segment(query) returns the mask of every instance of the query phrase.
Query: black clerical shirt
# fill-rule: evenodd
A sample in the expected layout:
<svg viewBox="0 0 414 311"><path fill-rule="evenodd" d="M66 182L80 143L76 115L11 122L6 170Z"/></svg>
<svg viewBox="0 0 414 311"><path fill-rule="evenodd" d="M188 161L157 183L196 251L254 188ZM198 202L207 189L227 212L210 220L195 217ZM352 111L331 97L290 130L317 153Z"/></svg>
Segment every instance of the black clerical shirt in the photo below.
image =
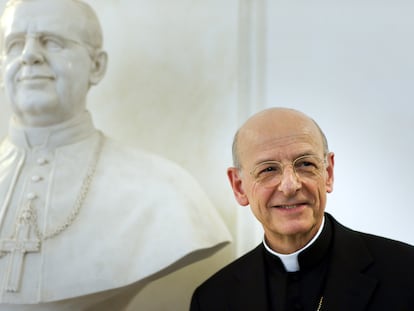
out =
<svg viewBox="0 0 414 311"><path fill-rule="evenodd" d="M300 270L296 272L287 272L283 264L280 259L263 248L265 261L266 277L270 310L273 311L316 311L324 289L324 281L328 269L330 250L330 246L332 238L332 232L331 223L326 216L324 227L320 235L315 242L299 254L298 259Z"/></svg>

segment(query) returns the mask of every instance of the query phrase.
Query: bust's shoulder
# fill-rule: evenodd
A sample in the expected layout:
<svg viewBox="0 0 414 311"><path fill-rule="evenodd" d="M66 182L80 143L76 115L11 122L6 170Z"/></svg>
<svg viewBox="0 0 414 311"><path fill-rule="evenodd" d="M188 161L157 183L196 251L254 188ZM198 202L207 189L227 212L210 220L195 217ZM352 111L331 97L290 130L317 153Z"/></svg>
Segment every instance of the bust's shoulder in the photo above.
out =
<svg viewBox="0 0 414 311"><path fill-rule="evenodd" d="M116 161L120 169L123 165L129 168L134 167L138 164L141 169L161 169L163 170L167 168L174 171L183 171L184 169L177 163L163 156L135 146L131 146L120 142L109 137L105 136L104 139L104 143L102 153L103 160L108 161Z"/></svg>
<svg viewBox="0 0 414 311"><path fill-rule="evenodd" d="M16 149L10 141L8 137L6 137L1 139L0 140L0 157L4 157L5 156L11 152Z"/></svg>
<svg viewBox="0 0 414 311"><path fill-rule="evenodd" d="M201 192L200 185L193 175L177 163L158 154L133 146L129 146L118 141L108 137L104 137L104 141L99 167L105 171L105 176L113 175L122 176L123 179L128 178L131 180L145 180L147 185L155 183L159 185L163 184L168 188L174 188L176 192L179 189L187 189L186 192L194 190L197 193Z"/></svg>

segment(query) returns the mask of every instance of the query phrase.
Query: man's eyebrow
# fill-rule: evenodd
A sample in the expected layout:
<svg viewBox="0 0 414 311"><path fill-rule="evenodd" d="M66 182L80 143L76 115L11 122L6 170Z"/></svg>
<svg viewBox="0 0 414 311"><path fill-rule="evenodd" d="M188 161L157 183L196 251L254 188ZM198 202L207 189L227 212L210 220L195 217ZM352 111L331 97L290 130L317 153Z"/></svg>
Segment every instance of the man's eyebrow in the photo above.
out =
<svg viewBox="0 0 414 311"><path fill-rule="evenodd" d="M301 157L308 156L312 156L319 157L319 155L315 152L310 150L308 151L304 151L296 153L292 155L290 161L293 161ZM256 166L263 163L268 162L281 162L281 159L277 159L266 157L267 158L263 158L259 159L253 163Z"/></svg>
<svg viewBox="0 0 414 311"><path fill-rule="evenodd" d="M295 159L300 157L309 156L318 156L318 154L316 152L312 151L307 151L299 153L295 156Z"/></svg>

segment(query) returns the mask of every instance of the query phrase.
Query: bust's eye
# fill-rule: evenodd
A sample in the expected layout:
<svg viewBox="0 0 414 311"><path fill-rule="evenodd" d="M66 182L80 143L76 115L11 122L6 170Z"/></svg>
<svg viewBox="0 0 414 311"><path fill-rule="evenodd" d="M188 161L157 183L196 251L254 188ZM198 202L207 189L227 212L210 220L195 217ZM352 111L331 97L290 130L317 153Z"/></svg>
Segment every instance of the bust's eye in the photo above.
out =
<svg viewBox="0 0 414 311"><path fill-rule="evenodd" d="M16 38L6 43L6 53L12 55L19 54L23 51L25 44L25 40L22 38Z"/></svg>
<svg viewBox="0 0 414 311"><path fill-rule="evenodd" d="M42 36L40 39L41 44L43 48L49 51L59 51L63 49L64 47L64 41L56 37L50 36Z"/></svg>

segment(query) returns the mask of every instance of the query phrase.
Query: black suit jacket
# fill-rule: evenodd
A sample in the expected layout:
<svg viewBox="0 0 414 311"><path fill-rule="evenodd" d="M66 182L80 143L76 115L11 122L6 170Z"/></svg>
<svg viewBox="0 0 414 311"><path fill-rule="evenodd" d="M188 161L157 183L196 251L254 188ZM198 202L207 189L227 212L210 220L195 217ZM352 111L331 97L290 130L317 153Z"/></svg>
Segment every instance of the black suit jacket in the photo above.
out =
<svg viewBox="0 0 414 311"><path fill-rule="evenodd" d="M414 311L414 247L400 242L351 230L341 225L330 215L326 213L326 217L331 221L333 233L332 239L331 260L323 295L324 299L321 310L338 311ZM222 269L206 281L195 290L191 303L190 311L268 311L267 284L265 274L263 245L262 244Z"/></svg>

